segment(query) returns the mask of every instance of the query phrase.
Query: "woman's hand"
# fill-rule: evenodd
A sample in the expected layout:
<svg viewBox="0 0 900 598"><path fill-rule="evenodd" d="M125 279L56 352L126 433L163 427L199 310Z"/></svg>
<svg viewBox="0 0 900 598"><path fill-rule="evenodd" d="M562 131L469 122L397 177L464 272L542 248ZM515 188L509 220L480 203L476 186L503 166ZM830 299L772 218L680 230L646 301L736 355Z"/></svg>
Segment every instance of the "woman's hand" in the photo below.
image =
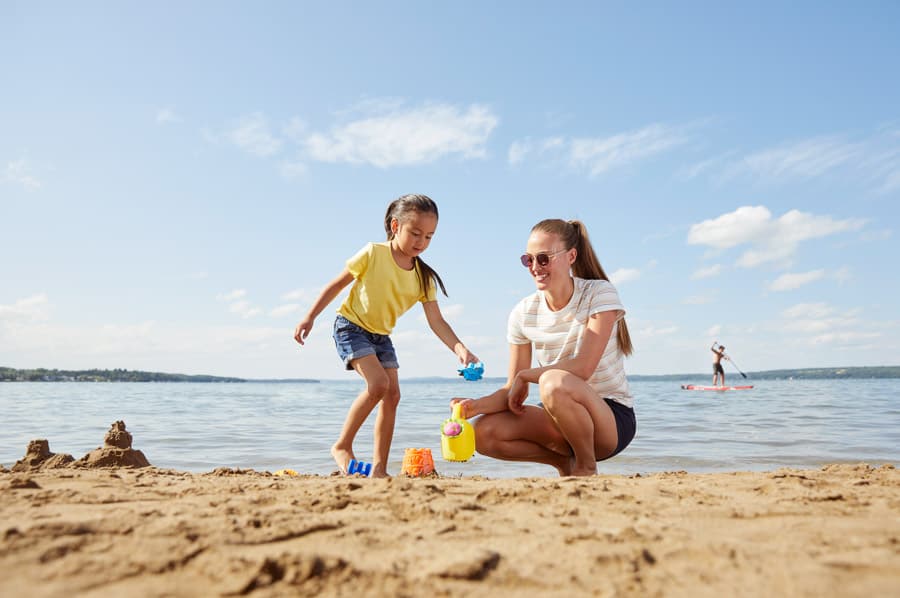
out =
<svg viewBox="0 0 900 598"><path fill-rule="evenodd" d="M524 412L524 402L528 395L528 384L521 376L517 374L514 379L512 384L507 394L507 401L509 410L516 414L520 414Z"/></svg>
<svg viewBox="0 0 900 598"><path fill-rule="evenodd" d="M468 398L455 397L450 400L451 410L454 405L458 404L462 405L460 411L463 418L467 419L476 415L478 415L477 410L477 400Z"/></svg>

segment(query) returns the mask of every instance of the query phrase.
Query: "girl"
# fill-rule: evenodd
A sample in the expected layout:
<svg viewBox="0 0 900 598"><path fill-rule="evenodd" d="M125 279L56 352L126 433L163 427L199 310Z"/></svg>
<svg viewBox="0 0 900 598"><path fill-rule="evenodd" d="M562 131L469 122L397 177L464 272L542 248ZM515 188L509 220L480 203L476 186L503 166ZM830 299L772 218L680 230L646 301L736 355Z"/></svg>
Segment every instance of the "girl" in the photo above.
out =
<svg viewBox="0 0 900 598"><path fill-rule="evenodd" d="M340 436L331 449L332 455L341 471L347 474L349 462L355 458L352 445L357 431L376 405L380 404L375 424L372 477L385 477L400 392L397 371L399 366L390 335L398 317L407 311L418 301L422 303L428 324L437 337L456 354L463 365L480 361L459 339L442 316L436 298L435 281L446 296L444 284L438 274L419 257L430 244L438 223L438 207L428 196L409 194L396 199L388 206L384 220L387 242L369 243L346 262L346 268L324 288L306 315L295 328L294 339L303 346L317 316L351 281L355 281L347 297L341 305L334 324L333 335L338 353L348 370L353 369L364 379L366 386L352 404L344 422Z"/></svg>
<svg viewBox="0 0 900 598"><path fill-rule="evenodd" d="M540 462L554 466L561 475L595 475L597 462L621 452L631 441L637 429L632 400L623 366L624 357L633 351L618 293L609 281L594 252L584 224L579 221L543 220L533 227L522 262L534 279L538 291L517 304L508 318L508 338L511 358L506 386L480 399L453 399L450 404L462 402L464 416L484 415L475 422L477 451L499 459ZM523 406L531 383L538 385L542 406ZM532 356L537 359L537 367L532 367Z"/></svg>

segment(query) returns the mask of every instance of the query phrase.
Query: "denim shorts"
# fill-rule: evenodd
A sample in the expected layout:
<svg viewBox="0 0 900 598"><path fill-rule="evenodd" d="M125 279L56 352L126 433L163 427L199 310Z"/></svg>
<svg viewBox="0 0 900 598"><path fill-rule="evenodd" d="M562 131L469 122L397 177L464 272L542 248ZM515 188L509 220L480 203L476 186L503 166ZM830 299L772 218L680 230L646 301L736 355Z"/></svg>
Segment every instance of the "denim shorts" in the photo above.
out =
<svg viewBox="0 0 900 598"><path fill-rule="evenodd" d="M338 354L344 363L347 370L353 370L351 361L373 354L375 354L384 369L398 369L399 366L396 353L389 335L372 333L350 321L341 315L337 315L333 329L333 337Z"/></svg>

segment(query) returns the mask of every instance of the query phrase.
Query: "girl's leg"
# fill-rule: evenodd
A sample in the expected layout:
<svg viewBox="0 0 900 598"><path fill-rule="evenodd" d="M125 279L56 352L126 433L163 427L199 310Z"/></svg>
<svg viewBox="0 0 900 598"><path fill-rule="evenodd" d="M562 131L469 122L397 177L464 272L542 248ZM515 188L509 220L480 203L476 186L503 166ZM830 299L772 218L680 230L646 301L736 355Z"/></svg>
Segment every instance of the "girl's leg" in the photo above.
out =
<svg viewBox="0 0 900 598"><path fill-rule="evenodd" d="M517 461L537 462L555 467L562 476L571 475L573 463L572 450L556 424L545 410L535 406L525 406L525 413L518 415L505 411L482 416L474 422L476 437L476 448L479 453L498 459Z"/></svg>
<svg viewBox="0 0 900 598"><path fill-rule="evenodd" d="M338 441L331 447L331 453L341 472L346 473L349 461L355 458L352 447L354 439L359 429L376 405L388 391L390 383L390 379L376 356L372 354L352 361L351 365L363 379L367 386L356 398L350 408L346 417Z"/></svg>
<svg viewBox="0 0 900 598"><path fill-rule="evenodd" d="M394 429L397 409L400 398L400 393L398 375L398 369L394 368L384 369L389 379L388 391L382 397L376 418L374 432L374 451L372 477L387 477L387 467Z"/></svg>
<svg viewBox="0 0 900 598"><path fill-rule="evenodd" d="M574 461L570 475L596 475L596 461L606 457L613 453L618 443L618 433L614 415L609 407L585 381L578 376L562 370L550 370L541 375L539 380L540 396L546 410L573 451Z"/></svg>

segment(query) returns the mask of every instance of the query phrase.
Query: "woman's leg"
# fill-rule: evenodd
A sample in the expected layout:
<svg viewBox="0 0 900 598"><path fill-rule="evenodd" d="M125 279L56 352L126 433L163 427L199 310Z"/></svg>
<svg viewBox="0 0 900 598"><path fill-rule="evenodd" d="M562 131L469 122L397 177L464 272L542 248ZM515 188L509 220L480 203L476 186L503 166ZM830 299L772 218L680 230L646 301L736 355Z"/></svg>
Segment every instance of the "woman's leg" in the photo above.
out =
<svg viewBox="0 0 900 598"><path fill-rule="evenodd" d="M394 368L384 369L389 381L388 389L381 399L375 423L374 434L374 451L372 477L387 477L387 467L394 429L397 409L400 398L400 393L398 375L398 369Z"/></svg>
<svg viewBox="0 0 900 598"><path fill-rule="evenodd" d="M605 458L615 451L618 441L618 433L614 415L609 407L585 381L572 373L561 370L548 370L539 379L540 396L545 409L574 453L574 462L570 475L596 475L596 461Z"/></svg>
<svg viewBox="0 0 900 598"><path fill-rule="evenodd" d="M367 386L357 397L352 404L347 414L338 440L331 448L332 455L341 471L346 474L349 461L355 458L352 447L354 439L359 429L374 407L387 394L390 384L390 378L380 363L376 355L372 354L353 360L351 365L363 379Z"/></svg>
<svg viewBox="0 0 900 598"><path fill-rule="evenodd" d="M481 454L502 460L536 462L556 467L561 476L571 475L573 461L571 448L555 423L543 408L525 405L525 412L519 415L506 411L480 416L474 423L476 438L476 450Z"/></svg>

